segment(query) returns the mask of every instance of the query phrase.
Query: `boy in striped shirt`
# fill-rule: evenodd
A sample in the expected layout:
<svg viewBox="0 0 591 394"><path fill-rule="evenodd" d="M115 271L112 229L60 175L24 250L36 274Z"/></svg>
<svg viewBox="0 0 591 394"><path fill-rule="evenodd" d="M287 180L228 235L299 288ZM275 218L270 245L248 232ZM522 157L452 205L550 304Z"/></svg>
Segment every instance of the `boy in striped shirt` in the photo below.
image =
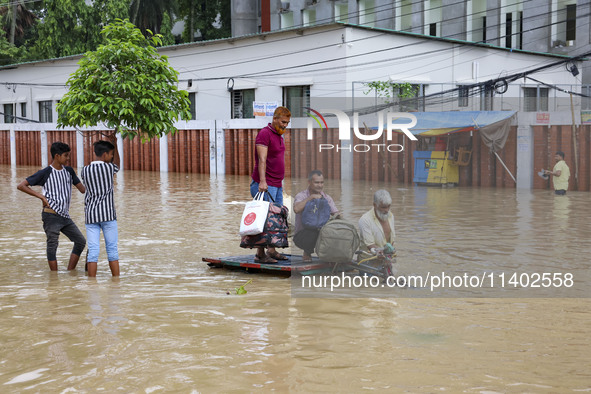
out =
<svg viewBox="0 0 591 394"><path fill-rule="evenodd" d="M21 191L38 198L42 201L43 207L42 214L43 228L46 234L46 250L48 262L51 271L57 271L58 267L56 254L58 246L60 232L67 236L74 244L70 257L67 269L71 270L75 269L86 243L84 237L69 215L69 209L71 198L71 190L73 184L81 193L85 193L85 187L80 181L72 167L64 165L70 161L70 147L62 142L54 142L50 149L52 160L51 165L26 178L16 187ZM40 194L29 186L43 186Z"/></svg>
<svg viewBox="0 0 591 394"><path fill-rule="evenodd" d="M112 276L119 276L118 231L114 201L114 176L119 170L120 159L116 145L116 134L111 134L108 141L101 140L94 143L95 161L84 167L80 175L86 188L85 201L85 221L88 244L88 254L87 259L88 277L96 277L99 252L100 233L102 229L105 242L107 255Z"/></svg>

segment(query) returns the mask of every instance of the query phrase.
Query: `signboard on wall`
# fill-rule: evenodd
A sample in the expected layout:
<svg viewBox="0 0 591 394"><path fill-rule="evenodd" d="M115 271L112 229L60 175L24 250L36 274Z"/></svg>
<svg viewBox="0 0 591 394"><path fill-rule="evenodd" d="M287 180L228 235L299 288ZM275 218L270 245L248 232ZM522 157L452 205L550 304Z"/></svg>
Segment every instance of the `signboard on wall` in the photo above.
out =
<svg viewBox="0 0 591 394"><path fill-rule="evenodd" d="M589 110L582 110L581 113L581 123L584 124L591 124L591 111Z"/></svg>
<svg viewBox="0 0 591 394"><path fill-rule="evenodd" d="M253 104L253 115L256 117L272 117L275 110L279 105L278 102L260 102L254 101Z"/></svg>
<svg viewBox="0 0 591 394"><path fill-rule="evenodd" d="M538 112L536 115L536 123L541 124L549 124L550 122L550 113L546 112Z"/></svg>

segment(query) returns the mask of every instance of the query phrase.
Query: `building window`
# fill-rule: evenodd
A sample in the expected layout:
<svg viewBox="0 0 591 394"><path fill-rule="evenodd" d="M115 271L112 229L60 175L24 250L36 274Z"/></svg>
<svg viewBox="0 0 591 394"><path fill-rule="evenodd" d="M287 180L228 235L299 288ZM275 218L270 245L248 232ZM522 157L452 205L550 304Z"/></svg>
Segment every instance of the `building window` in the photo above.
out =
<svg viewBox="0 0 591 394"><path fill-rule="evenodd" d="M232 104L232 118L235 119L250 118L254 118L253 109L253 103L255 100L255 89L246 89L242 90L233 90L231 94Z"/></svg>
<svg viewBox="0 0 591 394"><path fill-rule="evenodd" d="M529 88L524 88L524 112L538 112L540 111L545 112L549 110L548 102L549 100L549 88L533 87Z"/></svg>
<svg viewBox="0 0 591 394"><path fill-rule="evenodd" d="M20 103L20 107L21 113L20 112L21 117L26 118L27 114L27 103Z"/></svg>
<svg viewBox="0 0 591 394"><path fill-rule="evenodd" d="M15 105L13 104L5 104L3 105L4 119L4 123L15 123L15 116L14 118L15 112L14 114Z"/></svg>
<svg viewBox="0 0 591 394"><path fill-rule="evenodd" d="M313 25L316 23L316 10L314 9L304 9L306 10L302 10L302 21L304 26L308 26Z"/></svg>
<svg viewBox="0 0 591 394"><path fill-rule="evenodd" d="M491 87L487 86L483 86L482 88L481 86L480 97L480 110L483 111L492 111L493 109L493 105L494 89Z"/></svg>
<svg viewBox="0 0 591 394"><path fill-rule="evenodd" d="M405 92L401 92L401 88L397 87L393 87L393 94L394 102L398 102L399 106L399 110L405 112L409 112L424 111L425 109L424 94L426 85L418 84L411 84L410 89ZM404 97L400 97L402 93L404 93Z"/></svg>
<svg viewBox="0 0 591 394"><path fill-rule="evenodd" d="M574 41L576 37L576 4L566 5L566 41Z"/></svg>
<svg viewBox="0 0 591 394"><path fill-rule="evenodd" d="M335 21L337 21L347 23L348 21L348 4L335 4Z"/></svg>
<svg viewBox="0 0 591 394"><path fill-rule="evenodd" d="M470 88L466 86L459 86L458 89L458 107L468 107L469 104Z"/></svg>
<svg viewBox="0 0 591 394"><path fill-rule="evenodd" d="M39 104L39 121L42 123L52 123L53 121L52 105L52 101L41 101L37 104Z"/></svg>
<svg viewBox="0 0 591 394"><path fill-rule="evenodd" d="M422 30L424 35L439 36L440 34L441 24L443 20L442 15L442 0L429 0L423 2L425 8L423 14L424 12L424 26Z"/></svg>
<svg viewBox="0 0 591 394"><path fill-rule="evenodd" d="M466 17L466 40L471 41L480 42L485 41L486 37L485 28L486 30L486 13L487 11L486 0L470 0L466 3L471 5L471 12Z"/></svg>
<svg viewBox="0 0 591 394"><path fill-rule="evenodd" d="M359 16L359 24L368 26L373 27L375 24L376 7L375 6L374 0L359 0L358 4Z"/></svg>
<svg viewBox="0 0 591 394"><path fill-rule="evenodd" d="M517 37L518 43L517 41L517 46L519 49L523 49L523 11L519 12L519 28Z"/></svg>
<svg viewBox="0 0 591 394"><path fill-rule="evenodd" d="M512 46L512 14L507 12L506 16L505 35L505 47L507 48L511 48Z"/></svg>
<svg viewBox="0 0 591 394"><path fill-rule="evenodd" d="M401 0L400 5L400 15L399 17L400 23L397 27L397 30L410 31L412 28L412 18L413 14L412 7L412 0Z"/></svg>
<svg viewBox="0 0 591 394"><path fill-rule="evenodd" d="M195 120L196 118L196 95L193 91L193 93L189 93L188 95L190 102L190 106L191 120Z"/></svg>
<svg viewBox="0 0 591 394"><path fill-rule="evenodd" d="M437 24L435 23L431 23L429 27L429 35L432 36L437 36Z"/></svg>
<svg viewBox="0 0 591 394"><path fill-rule="evenodd" d="M582 97L581 100L581 109L587 110L591 110L591 98L590 100L591 94L591 85L582 85L582 88L581 93L585 94L588 97Z"/></svg>
<svg viewBox="0 0 591 394"><path fill-rule="evenodd" d="M293 12L281 12L280 15L280 27L281 29L285 29L294 27L294 17Z"/></svg>
<svg viewBox="0 0 591 394"><path fill-rule="evenodd" d="M306 112L305 108L310 106L310 85L304 85L302 86L291 86L283 88L283 105L289 109L293 117L304 117Z"/></svg>

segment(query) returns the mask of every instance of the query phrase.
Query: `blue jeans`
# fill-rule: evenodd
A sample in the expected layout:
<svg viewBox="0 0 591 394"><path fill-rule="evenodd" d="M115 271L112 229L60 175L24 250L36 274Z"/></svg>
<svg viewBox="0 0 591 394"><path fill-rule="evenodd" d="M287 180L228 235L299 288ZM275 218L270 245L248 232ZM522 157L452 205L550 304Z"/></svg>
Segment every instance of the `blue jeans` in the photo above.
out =
<svg viewBox="0 0 591 394"><path fill-rule="evenodd" d="M268 193L264 193L264 200L267 201L274 202L278 204L283 205L283 188L281 187L268 186ZM258 183L253 180L250 185L251 196L254 197L258 191L259 187L259 183ZM273 199L272 201L269 197L269 194Z"/></svg>
<svg viewBox="0 0 591 394"><path fill-rule="evenodd" d="M117 220L88 224L86 224L86 228L88 251L87 262L93 263L98 262L100 239L100 232L102 228L109 263L110 261L119 261L118 250L118 231Z"/></svg>

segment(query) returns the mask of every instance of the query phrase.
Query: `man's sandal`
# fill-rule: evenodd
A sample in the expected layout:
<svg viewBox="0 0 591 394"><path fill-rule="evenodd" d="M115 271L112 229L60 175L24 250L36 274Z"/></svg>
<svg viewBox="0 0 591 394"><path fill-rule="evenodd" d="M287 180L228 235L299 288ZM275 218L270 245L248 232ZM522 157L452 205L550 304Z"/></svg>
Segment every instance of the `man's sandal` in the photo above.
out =
<svg viewBox="0 0 591 394"><path fill-rule="evenodd" d="M266 255L271 258L277 260L288 260L288 257L279 253L280 252L274 251L276 252L270 253L268 251Z"/></svg>

